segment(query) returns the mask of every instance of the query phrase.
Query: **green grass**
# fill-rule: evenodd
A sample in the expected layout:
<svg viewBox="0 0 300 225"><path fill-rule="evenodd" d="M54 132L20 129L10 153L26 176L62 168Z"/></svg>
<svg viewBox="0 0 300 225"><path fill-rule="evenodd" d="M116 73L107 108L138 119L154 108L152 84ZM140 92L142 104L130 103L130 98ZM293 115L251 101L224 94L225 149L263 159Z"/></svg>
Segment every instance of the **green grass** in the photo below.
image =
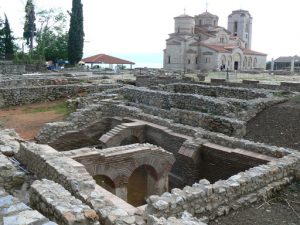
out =
<svg viewBox="0 0 300 225"><path fill-rule="evenodd" d="M75 111L74 107L69 106L67 102L60 102L58 103L53 105L47 106L43 106L35 108L27 107L24 111L27 113L39 113L52 111L56 113L61 114L65 116L67 116L73 112Z"/></svg>

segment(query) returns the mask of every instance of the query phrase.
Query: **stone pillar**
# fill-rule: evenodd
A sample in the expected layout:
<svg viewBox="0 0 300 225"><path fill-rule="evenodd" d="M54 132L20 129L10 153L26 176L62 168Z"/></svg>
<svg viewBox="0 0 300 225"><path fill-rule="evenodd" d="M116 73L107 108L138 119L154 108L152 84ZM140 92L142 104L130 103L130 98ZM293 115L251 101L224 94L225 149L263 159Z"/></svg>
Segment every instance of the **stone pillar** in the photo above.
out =
<svg viewBox="0 0 300 225"><path fill-rule="evenodd" d="M274 59L272 57L271 64L271 71L274 71Z"/></svg>
<svg viewBox="0 0 300 225"><path fill-rule="evenodd" d="M168 191L168 182L169 184L168 178L168 174L164 174L159 180L155 180L151 175L148 175L147 180L147 197L151 195L159 195L163 194L163 193Z"/></svg>
<svg viewBox="0 0 300 225"><path fill-rule="evenodd" d="M119 184L121 185L115 188L115 190L116 196L122 199L127 202L127 194L128 192L127 187L127 183L121 183L123 184Z"/></svg>
<svg viewBox="0 0 300 225"><path fill-rule="evenodd" d="M295 60L296 59L292 58L291 63L291 73L294 73L294 68Z"/></svg>

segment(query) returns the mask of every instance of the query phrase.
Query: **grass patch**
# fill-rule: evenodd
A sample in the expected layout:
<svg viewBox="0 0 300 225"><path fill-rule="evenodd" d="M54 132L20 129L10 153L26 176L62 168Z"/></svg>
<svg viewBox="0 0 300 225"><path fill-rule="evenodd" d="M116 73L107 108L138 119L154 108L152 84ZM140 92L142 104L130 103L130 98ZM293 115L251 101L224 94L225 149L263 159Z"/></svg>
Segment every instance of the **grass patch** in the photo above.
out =
<svg viewBox="0 0 300 225"><path fill-rule="evenodd" d="M63 114L61 115L67 116L71 114L71 113L75 111L74 107L69 106L67 102L59 102L59 103L47 106L34 107L28 107L23 110L27 113L37 113L50 112L50 111L54 112L58 114Z"/></svg>

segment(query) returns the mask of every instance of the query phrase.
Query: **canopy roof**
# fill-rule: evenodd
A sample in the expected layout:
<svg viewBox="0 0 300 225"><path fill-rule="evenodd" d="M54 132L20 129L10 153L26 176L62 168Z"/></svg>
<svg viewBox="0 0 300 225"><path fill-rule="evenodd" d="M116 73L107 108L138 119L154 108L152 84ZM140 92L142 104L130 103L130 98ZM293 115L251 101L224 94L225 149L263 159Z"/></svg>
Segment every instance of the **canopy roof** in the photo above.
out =
<svg viewBox="0 0 300 225"><path fill-rule="evenodd" d="M125 60L115 57L104 54L100 54L92 56L80 60L86 63L96 63L113 64L130 64L132 65L136 63L129 61Z"/></svg>

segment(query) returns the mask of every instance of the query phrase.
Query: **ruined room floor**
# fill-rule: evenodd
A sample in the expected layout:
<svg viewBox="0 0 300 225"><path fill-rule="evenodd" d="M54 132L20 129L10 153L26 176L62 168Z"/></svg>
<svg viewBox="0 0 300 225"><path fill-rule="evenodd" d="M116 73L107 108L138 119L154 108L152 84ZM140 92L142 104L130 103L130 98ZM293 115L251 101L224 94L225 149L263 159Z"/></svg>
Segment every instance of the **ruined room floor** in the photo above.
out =
<svg viewBox="0 0 300 225"><path fill-rule="evenodd" d="M244 139L252 140L256 142L260 142L281 147L286 147L294 149L300 150L300 101L299 96L287 102L275 105L261 112L254 118L248 122L247 127L247 133Z"/></svg>
<svg viewBox="0 0 300 225"><path fill-rule="evenodd" d="M294 182L283 190L275 195L270 199L265 202L260 202L244 208L240 209L236 211L231 211L231 213L225 217L220 217L213 221L208 224L211 225L300 225L300 182Z"/></svg>
<svg viewBox="0 0 300 225"><path fill-rule="evenodd" d="M28 140L33 139L38 133L45 123L51 122L62 121L65 117L64 113L60 112L56 110L51 110L51 108L58 104L65 102L61 100L60 101L56 101L44 103L39 103L28 105L12 107L5 109L0 109L0 121L3 127L8 128L15 129L16 131L23 139ZM48 111L47 108L50 108Z"/></svg>

